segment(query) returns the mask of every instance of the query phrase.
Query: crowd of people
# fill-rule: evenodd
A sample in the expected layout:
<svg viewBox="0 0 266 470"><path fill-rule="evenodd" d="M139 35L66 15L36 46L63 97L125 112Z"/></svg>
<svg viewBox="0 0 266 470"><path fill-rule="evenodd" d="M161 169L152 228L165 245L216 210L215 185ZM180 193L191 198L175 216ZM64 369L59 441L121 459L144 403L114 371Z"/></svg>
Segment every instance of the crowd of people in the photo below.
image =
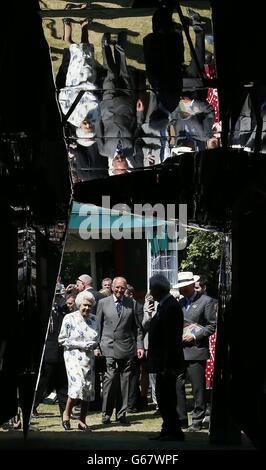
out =
<svg viewBox="0 0 266 470"><path fill-rule="evenodd" d="M206 294L206 281L188 272L179 272L177 285L171 286L167 278L158 273L150 278L150 287L143 304L134 299L134 289L122 276L102 279L102 288L98 291L94 288L91 276L87 274L80 275L75 282L66 287L58 280L48 331L40 377L36 392L33 412L36 416L38 406L51 391L56 391L63 429L72 430L73 407L78 405L79 415L77 426L78 430L92 432L86 420L90 412L96 410L102 413L102 425L107 426L114 420L125 427L131 425L126 414L148 410L149 389L151 393L150 399L156 406L156 413L162 417L162 430L154 439L163 440L184 440L184 432L200 431L208 422L210 399L207 394L206 385L206 376L210 385L213 363L206 365L209 358L209 339L214 337L216 325L216 301ZM192 416L192 422L189 426L186 404L185 384L187 379L191 380L194 405Z"/></svg>
<svg viewBox="0 0 266 470"><path fill-rule="evenodd" d="M152 19L152 32L143 38L143 52L145 63L145 74L137 77L127 65L126 54L127 34L123 29L115 36L107 32L102 35L102 64L100 73L94 57L94 46L89 40L89 33L92 23L90 17L81 21L81 43L75 43L72 38L72 26L79 21L71 18L63 18L64 39L68 48L64 49L63 61L57 77L58 97L65 125L69 159L73 182L85 181L91 179L121 174L152 165L164 162L167 158L180 153L218 147L220 143L219 113L217 93L215 89L204 89L202 77L211 78L215 77L215 65L212 53L205 56L205 39L204 22L198 13L189 8L186 21L194 30L196 59L193 54L189 65L184 65L184 44L182 27L172 20L173 10L162 6L154 12Z"/></svg>

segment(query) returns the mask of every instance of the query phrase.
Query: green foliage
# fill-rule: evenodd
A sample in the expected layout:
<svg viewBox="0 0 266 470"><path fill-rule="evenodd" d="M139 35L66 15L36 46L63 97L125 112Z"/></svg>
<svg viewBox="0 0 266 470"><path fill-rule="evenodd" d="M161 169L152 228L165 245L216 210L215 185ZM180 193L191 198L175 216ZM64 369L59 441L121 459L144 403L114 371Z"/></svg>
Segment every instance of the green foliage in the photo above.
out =
<svg viewBox="0 0 266 470"><path fill-rule="evenodd" d="M180 271L191 271L195 274L206 277L208 280L208 294L215 297L217 296L218 282L219 270L223 235L222 233L203 231L198 229L190 228L188 231L187 236L188 240L186 249L179 254Z"/></svg>
<svg viewBox="0 0 266 470"><path fill-rule="evenodd" d="M66 252L64 253L61 271L62 282L63 282L65 286L69 285L70 283L74 283L79 275L83 274L90 273L90 253L77 252L75 251L73 252Z"/></svg>

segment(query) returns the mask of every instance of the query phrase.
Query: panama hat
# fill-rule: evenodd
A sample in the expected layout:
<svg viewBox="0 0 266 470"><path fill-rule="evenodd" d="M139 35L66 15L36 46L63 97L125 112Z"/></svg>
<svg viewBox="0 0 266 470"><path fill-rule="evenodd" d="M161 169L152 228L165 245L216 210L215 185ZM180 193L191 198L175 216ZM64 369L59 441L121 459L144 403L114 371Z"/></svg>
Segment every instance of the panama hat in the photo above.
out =
<svg viewBox="0 0 266 470"><path fill-rule="evenodd" d="M174 285L173 288L179 288L184 287L188 285L192 284L196 282L200 279L200 276L196 275L192 275L194 274L191 272L179 272L178 275L178 279L177 284Z"/></svg>

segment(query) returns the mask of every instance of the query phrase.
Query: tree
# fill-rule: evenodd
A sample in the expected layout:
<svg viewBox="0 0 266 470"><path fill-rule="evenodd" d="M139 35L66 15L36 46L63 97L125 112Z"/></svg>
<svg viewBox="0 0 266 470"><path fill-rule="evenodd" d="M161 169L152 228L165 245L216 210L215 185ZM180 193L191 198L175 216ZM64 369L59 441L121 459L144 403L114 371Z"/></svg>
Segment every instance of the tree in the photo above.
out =
<svg viewBox="0 0 266 470"><path fill-rule="evenodd" d="M189 228L187 234L187 246L185 250L181 251L179 256L180 264L180 270L185 271L191 271L195 274L206 277L208 280L208 293L210 296L217 297L220 262L222 247L223 233L205 231L193 228Z"/></svg>

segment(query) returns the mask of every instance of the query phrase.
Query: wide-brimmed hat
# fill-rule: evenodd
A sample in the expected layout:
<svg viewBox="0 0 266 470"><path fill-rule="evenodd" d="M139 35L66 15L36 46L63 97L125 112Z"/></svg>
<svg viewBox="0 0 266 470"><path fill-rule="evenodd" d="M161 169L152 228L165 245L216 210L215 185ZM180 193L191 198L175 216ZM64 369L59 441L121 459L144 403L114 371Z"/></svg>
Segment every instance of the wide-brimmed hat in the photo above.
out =
<svg viewBox="0 0 266 470"><path fill-rule="evenodd" d="M197 275L193 275L193 273L191 272L179 272L178 275L178 279L177 284L174 285L173 288L178 288L178 289L194 283L198 281L200 278L201 277Z"/></svg>

